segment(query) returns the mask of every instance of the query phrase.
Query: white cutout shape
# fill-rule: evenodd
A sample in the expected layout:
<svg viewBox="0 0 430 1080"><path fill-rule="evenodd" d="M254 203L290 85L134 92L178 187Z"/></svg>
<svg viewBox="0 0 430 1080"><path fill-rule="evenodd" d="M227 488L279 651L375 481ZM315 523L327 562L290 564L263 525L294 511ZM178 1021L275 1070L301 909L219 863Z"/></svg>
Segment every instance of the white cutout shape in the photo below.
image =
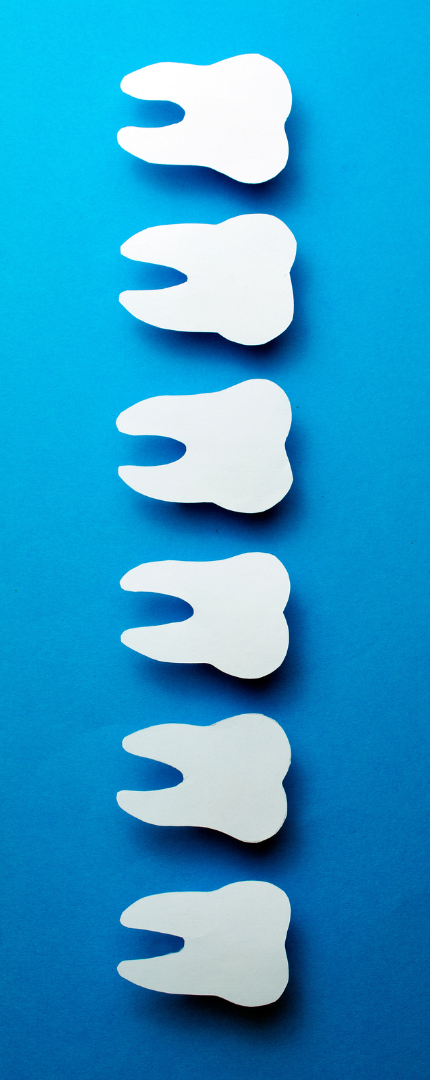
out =
<svg viewBox="0 0 430 1080"><path fill-rule="evenodd" d="M146 822L161 826L199 826L223 832L247 843L260 843L278 832L287 817L287 801L282 782L290 766L291 754L289 742L283 730L275 720L260 714L244 714L228 718L206 727L183 724L166 724L149 727L126 737L122 745L126 751L139 756L162 761L183 772L183 782L176 786L156 791L121 791L116 795L119 806L128 813Z"/></svg>
<svg viewBox="0 0 430 1080"><path fill-rule="evenodd" d="M228 340L249 346L261 345L277 337L287 328L293 318L294 304L290 272L297 251L295 238L284 222L275 216L264 214L249 214L232 218L215 225L198 223L154 226L134 235L121 246L121 254L133 260L170 266L187 275L187 281L164 289L124 291L119 295L120 302L131 314L142 321L169 330L195 332L216 332Z"/></svg>
<svg viewBox="0 0 430 1080"><path fill-rule="evenodd" d="M151 65L127 75L121 82L121 90L139 99L174 101L184 108L185 116L179 123L157 128L127 127L120 130L117 135L120 146L137 157L152 163L206 166L242 182L256 184L272 179L284 168L288 157L288 145L284 125L290 111L292 101L290 85L283 70L271 60L258 54L243 54L206 66L167 62Z"/></svg>
<svg viewBox="0 0 430 1080"><path fill-rule="evenodd" d="M292 482L292 473L284 447L291 423L291 407L285 392L276 384L266 379L252 379L219 392L180 396L165 396L146 399L122 412L116 421L119 431L132 435L156 435L173 438L186 444L187 450L183 457L169 464L147 467L128 465L119 467L119 475L130 487L144 495L163 500L189 503L211 502L233 511L245 513L263 512L276 504L287 494Z"/></svg>
<svg viewBox="0 0 430 1080"><path fill-rule="evenodd" d="M249 679L261 678L278 668L284 659L288 648L288 628L283 612L288 600L290 585L286 568L273 554L251 551L225 560L205 562L162 561L142 564L128 572L120 582L122 588L129 591L143 591L178 596L194 608L193 616L181 622L128 629L121 636L122 643L153 659L175 663L207 663L233 676Z"/></svg>
<svg viewBox="0 0 430 1080"><path fill-rule="evenodd" d="M288 963L285 950L285 941L290 919L290 906L287 896L280 888L263 881L240 881L211 892L174 892L149 896L137 901L123 912L120 923L128 927L171 934L185 938L185 944L181 951L148 959L122 961L118 967L119 974L127 980L149 989L172 994L215 995L242 1006L255 1007L270 1004L280 997L288 982Z"/></svg>

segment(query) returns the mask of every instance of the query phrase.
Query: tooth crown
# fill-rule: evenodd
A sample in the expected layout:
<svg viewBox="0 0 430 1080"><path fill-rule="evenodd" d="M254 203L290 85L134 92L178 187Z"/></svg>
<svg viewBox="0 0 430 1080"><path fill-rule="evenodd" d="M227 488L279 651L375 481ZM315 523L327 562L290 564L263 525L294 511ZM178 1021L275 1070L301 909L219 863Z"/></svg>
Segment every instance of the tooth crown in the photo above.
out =
<svg viewBox="0 0 430 1080"><path fill-rule="evenodd" d="M147 66L128 75L122 80L121 89L135 98L175 101L185 109L185 117L179 123L159 128L125 127L118 132L118 142L125 150L151 163L206 166L245 183L258 184L276 176L285 166L288 156L288 145L284 125L291 108L291 90L287 77L279 66L269 59L258 54L243 54L206 66L165 62Z"/></svg>
<svg viewBox="0 0 430 1080"><path fill-rule="evenodd" d="M291 406L282 388L269 380L254 379L215 393L153 398L140 402L121 413L117 421L118 430L131 435L158 435L170 437L186 444L187 452L181 459L170 464L158 466L121 466L119 476L131 487L142 494L167 501L192 502L212 502L232 511L247 513L263 512L284 498L292 483L292 473L285 450L285 441L291 424Z"/></svg>
<svg viewBox="0 0 430 1080"><path fill-rule="evenodd" d="M285 949L285 940L290 918L290 904L284 892L272 884L262 881L241 881L212 892L184 892L159 894L139 900L123 912L120 920L124 926L176 935L185 938L184 948L180 952L144 960L124 961L117 966L120 975L132 982L150 989L173 994L215 995L244 1006L253 1007L268 1004L279 998L288 982L288 965Z"/></svg>
<svg viewBox="0 0 430 1080"><path fill-rule="evenodd" d="M129 571L121 580L121 587L129 591L146 591L178 596L192 605L195 613L186 621L154 626L133 628L125 631L120 639L127 646L154 659L176 663L208 663L233 676L250 679L260 678L275 670L282 663L288 648L288 629L283 613L289 594L289 578L284 566L276 557L267 553L249 552L229 559L211 562L188 562L172 561L145 563Z"/></svg>
<svg viewBox="0 0 430 1080"><path fill-rule="evenodd" d="M287 328L293 317L294 305L290 274L296 251L296 241L285 223L275 216L264 214L250 214L228 219L218 224L179 224L155 226L134 235L121 246L121 253L130 259L171 266L187 275L187 282L166 289L124 291L119 298L123 306L138 319L165 329L198 332L216 332L229 340L246 345L261 345L278 336Z"/></svg>
<svg viewBox="0 0 430 1080"><path fill-rule="evenodd" d="M169 724L150 727L134 733L123 740L123 748L132 754L163 761L183 772L183 782L172 788L154 791L120 791L116 797L121 808L141 820L160 826L200 826L224 832L244 842L258 843L267 839L279 830L286 817L287 803L282 781L290 765L291 753L288 740L282 728L271 718L258 714L246 714L225 719L206 728L183 724Z"/></svg>

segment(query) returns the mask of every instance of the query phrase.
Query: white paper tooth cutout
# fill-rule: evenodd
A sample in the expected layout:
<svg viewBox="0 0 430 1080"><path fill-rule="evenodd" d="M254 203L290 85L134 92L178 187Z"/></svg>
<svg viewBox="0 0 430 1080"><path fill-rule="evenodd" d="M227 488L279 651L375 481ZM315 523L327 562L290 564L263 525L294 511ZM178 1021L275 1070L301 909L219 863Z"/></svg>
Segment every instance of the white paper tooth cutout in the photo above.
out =
<svg viewBox="0 0 430 1080"><path fill-rule="evenodd" d="M260 843L279 831L286 817L287 803L282 781L290 765L291 755L289 742L283 730L275 720L260 714L245 714L228 718L207 727L184 724L163 724L138 731L122 740L124 749L133 754L165 762L183 772L183 782L174 787L153 791L120 791L117 796L118 805L130 814L146 822L161 826L200 826L223 832L247 843Z"/></svg>
<svg viewBox="0 0 430 1080"><path fill-rule="evenodd" d="M194 608L193 616L184 621L155 626L139 627L126 630L120 638L125 645L153 659L175 663L207 663L233 676L250 679L261 678L278 668L284 659L288 648L288 629L283 612L289 597L289 577L283 564L271 553L249 552L225 560L206 562L161 561L143 564L129 571L119 583L127 591L144 591L178 596Z"/></svg>
<svg viewBox="0 0 430 1080"><path fill-rule="evenodd" d="M179 224L155 226L134 235L121 246L121 253L132 260L170 266L186 274L188 280L178 285L162 289L125 291L120 294L120 303L136 318L164 329L193 332L216 332L229 340L246 345L261 345L277 337L287 328L293 317L294 304L290 273L296 251L296 242L292 233L279 218L265 214L249 214L232 218L217 224Z"/></svg>
<svg viewBox="0 0 430 1080"><path fill-rule="evenodd" d="M148 896L131 905L121 915L121 923L128 927L171 934L186 939L182 951L148 959L123 961L118 967L119 974L126 979L145 988L172 994L215 995L242 1006L255 1007L270 1004L279 998L288 983L288 963L285 950L285 941L290 919L290 905L286 894L276 886L263 881L240 881L211 892L174 892Z"/></svg>
<svg viewBox="0 0 430 1080"><path fill-rule="evenodd" d="M243 54L206 66L166 62L151 65L127 75L121 82L121 89L133 97L150 100L172 100L184 108L185 116L179 123L159 128L125 127L118 132L118 142L125 150L151 163L207 166L242 182L255 184L271 179L284 168L288 157L288 145L284 125L291 108L291 90L287 77L280 67L269 59L258 54Z"/></svg>
<svg viewBox="0 0 430 1080"><path fill-rule="evenodd" d="M144 495L163 500L189 503L211 502L233 511L248 513L262 512L278 503L286 494L292 484L292 473L285 449L285 442L291 423L291 408L287 396L277 384L265 379L253 379L218 392L192 395L156 397L144 400L122 412L116 421L119 431L132 435L160 435L184 442L188 450L183 457L171 464L147 467L128 465L119 467L119 475L130 487Z"/></svg>

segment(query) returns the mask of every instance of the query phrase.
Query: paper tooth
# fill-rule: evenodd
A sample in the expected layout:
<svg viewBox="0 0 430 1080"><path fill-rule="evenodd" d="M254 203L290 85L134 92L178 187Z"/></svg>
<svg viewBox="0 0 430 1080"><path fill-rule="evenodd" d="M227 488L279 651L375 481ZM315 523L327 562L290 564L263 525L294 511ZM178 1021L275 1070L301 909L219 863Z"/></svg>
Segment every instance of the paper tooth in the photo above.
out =
<svg viewBox="0 0 430 1080"><path fill-rule="evenodd" d="M188 281L165 289L125 291L119 295L120 303L136 318L161 328L179 331L216 332L229 340L246 345L261 345L280 335L292 321L294 306L290 270L296 254L296 242L292 233L279 218L265 214L249 214L232 218L217 224L179 224L155 226L134 235L121 246L121 253L131 259L161 265L168 265L186 274Z"/></svg>
<svg viewBox="0 0 430 1080"><path fill-rule="evenodd" d="M120 807L130 814L146 822L161 826L200 826L223 832L247 843L260 843L279 831L286 817L287 803L282 781L290 765L291 754L289 742L283 730L275 720L260 714L246 714L228 718L207 727L184 724L167 724L150 727L134 733L123 740L124 749L139 756L163 761L183 772L184 781L175 787L153 791L120 791L117 796Z"/></svg>
<svg viewBox="0 0 430 1080"><path fill-rule="evenodd" d="M246 54L233 57L208 66L165 62L147 66L128 75L122 80L121 89L133 97L150 100L172 100L184 108L185 116L179 123L159 128L125 127L118 132L118 142L126 150L136 156L152 163L206 166L242 182L256 184L276 176L285 166L288 156L288 145L284 125L291 108L291 90L287 77L280 67L269 59L258 54Z"/></svg>
<svg viewBox="0 0 430 1080"><path fill-rule="evenodd" d="M191 604L194 614L185 621L155 626L139 627L126 630L120 638L125 645L153 659L175 663L208 663L231 675L248 679L261 678L278 668L284 659L288 648L288 629L283 613L289 594L289 579L285 567L273 554L250 552L220 561L205 562L162 561L143 564L129 571L119 583L127 591L145 591L177 596Z"/></svg>
<svg viewBox="0 0 430 1080"><path fill-rule="evenodd" d="M149 989L172 994L214 995L243 1006L254 1007L270 1004L279 998L288 983L288 963L285 951L285 941L290 919L290 906L287 896L280 888L263 881L239 881L212 892L182 892L153 895L139 900L124 911L120 922L127 927L171 934L185 938L184 948L178 952L148 959L123 961L118 967L119 974L127 980Z"/></svg>
<svg viewBox="0 0 430 1080"><path fill-rule="evenodd" d="M291 408L287 396L278 385L268 380L253 379L218 392L183 396L169 396L146 399L121 413L117 420L119 431L132 435L158 435L170 437L186 444L187 452L181 459L166 465L144 467L128 465L119 467L119 475L129 486L142 494L165 501L192 502L212 502L233 511L248 513L262 512L278 503L286 494L292 484L292 473L285 450L285 441L291 424Z"/></svg>

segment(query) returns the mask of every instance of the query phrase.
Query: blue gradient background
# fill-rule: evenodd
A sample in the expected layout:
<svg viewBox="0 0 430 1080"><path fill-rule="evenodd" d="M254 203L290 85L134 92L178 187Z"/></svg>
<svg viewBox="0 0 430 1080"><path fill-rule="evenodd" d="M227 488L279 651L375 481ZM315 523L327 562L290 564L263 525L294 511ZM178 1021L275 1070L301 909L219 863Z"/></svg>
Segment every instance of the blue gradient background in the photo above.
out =
<svg viewBox="0 0 430 1080"><path fill-rule="evenodd" d="M307 0L211 3L125 0L9 3L2 14L2 403L3 604L1 656L4 674L2 739L3 941L5 1080L282 1080L427 1080L429 951L428 752L429 341L428 324L429 175L428 109L429 15L425 0ZM114 420L121 410L148 395L213 391L253 376L267 376L285 387L294 409L288 448L296 482L282 505L253 519L206 506L167 505L139 497L116 478L119 463L156 460L159 449L117 434ZM120 290L171 278L121 259L119 244L145 226L182 221L212 222L256 210L280 215L298 238L298 255L293 274L297 313L290 329L268 347L245 349L211 335L177 335L139 324L116 301ZM293 110L287 125L291 154L285 173L263 186L249 188L205 169L156 167L138 161L116 146L116 132L122 125L169 120L175 109L135 102L118 91L123 74L163 58L204 64L246 51L261 51L285 67L293 88ZM280 835L255 849L204 830L156 829L122 814L114 801L117 789L172 782L175 772L125 755L120 739L143 725L174 720L205 724L250 709L264 711L286 726L294 759L286 784L290 816ZM215 999L172 998L133 987L115 974L119 960L166 951L178 941L123 929L120 912L142 894L181 889L212 889L245 877L267 879L287 890L294 912L287 944L292 981L278 1005L246 1011ZM120 646L120 632L128 626L185 615L180 602L121 594L121 574L146 559L218 559L255 548L275 552L291 575L290 650L281 670L258 684L236 681L208 667L158 665Z"/></svg>

